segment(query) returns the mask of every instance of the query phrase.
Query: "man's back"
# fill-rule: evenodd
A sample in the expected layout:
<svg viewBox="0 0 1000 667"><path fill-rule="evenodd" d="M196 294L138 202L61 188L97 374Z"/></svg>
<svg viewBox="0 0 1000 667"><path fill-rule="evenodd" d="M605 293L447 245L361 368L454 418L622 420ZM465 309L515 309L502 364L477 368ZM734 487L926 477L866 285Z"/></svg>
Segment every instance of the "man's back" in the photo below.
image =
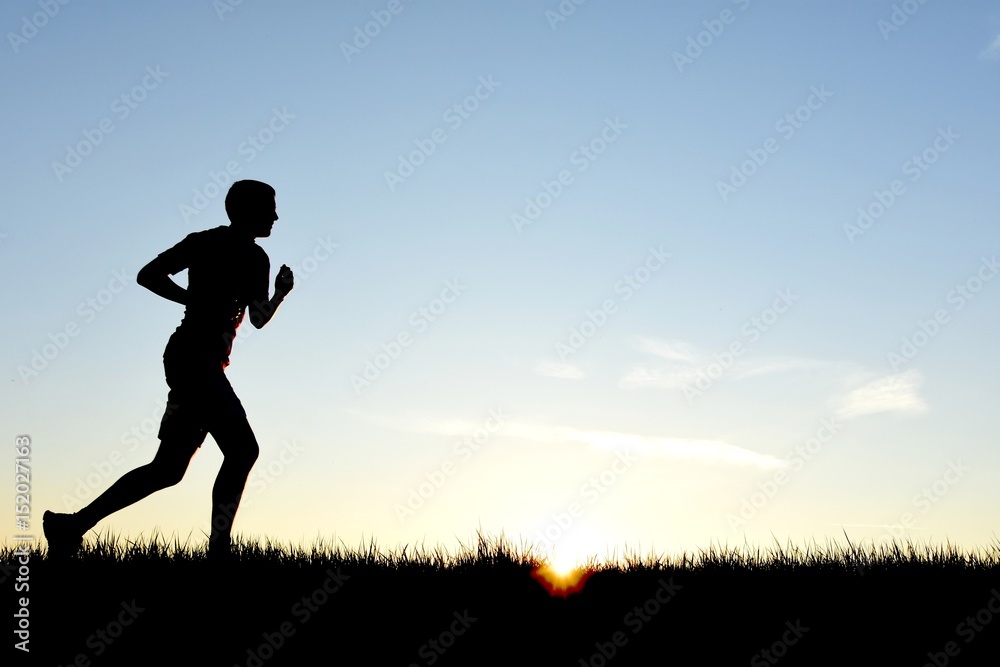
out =
<svg viewBox="0 0 1000 667"><path fill-rule="evenodd" d="M216 228L190 234L158 257L171 275L188 269L188 301L183 319L178 331L191 344L227 364L236 331L243 319L247 305L256 301L262 303L268 301L269 260L264 250L252 240L234 233L231 227L221 226Z"/></svg>

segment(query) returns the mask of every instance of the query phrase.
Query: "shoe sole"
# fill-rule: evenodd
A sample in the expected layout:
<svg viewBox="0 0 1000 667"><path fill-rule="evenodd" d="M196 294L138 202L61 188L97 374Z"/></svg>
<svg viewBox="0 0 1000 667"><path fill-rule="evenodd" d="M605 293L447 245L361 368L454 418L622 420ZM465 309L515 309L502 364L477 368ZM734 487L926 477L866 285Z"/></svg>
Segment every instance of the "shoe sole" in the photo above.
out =
<svg viewBox="0 0 1000 667"><path fill-rule="evenodd" d="M82 548L83 539L82 535L78 539L66 538L59 536L49 535L54 530L48 524L49 516L53 514L47 510L43 515L43 532L48 542L48 557L56 559L64 559L73 556Z"/></svg>

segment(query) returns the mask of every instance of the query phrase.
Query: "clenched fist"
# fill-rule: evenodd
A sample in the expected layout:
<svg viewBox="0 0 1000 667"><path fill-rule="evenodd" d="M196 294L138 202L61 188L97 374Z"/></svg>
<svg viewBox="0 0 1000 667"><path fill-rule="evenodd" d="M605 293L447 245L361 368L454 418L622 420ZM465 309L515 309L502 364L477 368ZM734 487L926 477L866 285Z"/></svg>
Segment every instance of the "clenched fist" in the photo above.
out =
<svg viewBox="0 0 1000 667"><path fill-rule="evenodd" d="M290 292L294 286L294 278L292 270L288 266L283 264L280 268L275 281L275 293L283 296Z"/></svg>

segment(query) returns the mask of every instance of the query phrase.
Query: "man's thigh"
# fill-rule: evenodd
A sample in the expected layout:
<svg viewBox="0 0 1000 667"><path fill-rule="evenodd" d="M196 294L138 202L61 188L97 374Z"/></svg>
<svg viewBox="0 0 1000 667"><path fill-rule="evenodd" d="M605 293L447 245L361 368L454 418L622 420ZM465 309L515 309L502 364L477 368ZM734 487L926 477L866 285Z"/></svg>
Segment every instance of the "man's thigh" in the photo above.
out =
<svg viewBox="0 0 1000 667"><path fill-rule="evenodd" d="M244 409L224 373L220 373L213 381L211 401L212 409L205 414L205 427L226 457L257 459L258 445Z"/></svg>
<svg viewBox="0 0 1000 667"><path fill-rule="evenodd" d="M202 444L209 433L218 441L219 437L231 439L230 433L237 434L249 431L245 410L220 366L172 363L165 364L168 384L170 388L158 435L161 441L175 443L178 448L191 449L191 455Z"/></svg>

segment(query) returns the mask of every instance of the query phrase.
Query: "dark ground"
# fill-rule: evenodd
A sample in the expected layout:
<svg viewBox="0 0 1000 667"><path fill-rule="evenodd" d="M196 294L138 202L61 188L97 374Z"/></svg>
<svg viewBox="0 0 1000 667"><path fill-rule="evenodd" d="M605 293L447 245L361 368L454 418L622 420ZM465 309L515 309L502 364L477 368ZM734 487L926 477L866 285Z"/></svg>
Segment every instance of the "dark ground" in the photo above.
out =
<svg viewBox="0 0 1000 667"><path fill-rule="evenodd" d="M531 576L532 564L493 552L447 569L427 563L394 565L361 558L296 559L262 555L215 567L198 555L119 558L90 554L55 563L36 553L30 560L30 656L15 650L13 664L62 665L190 665L255 667L285 665L612 665L958 665L1000 665L1000 567L921 562L875 564L861 569L849 563L745 567L717 563L697 567L649 567L594 573L579 594L554 598ZM12 579L7 577L9 609L17 611ZM7 614L11 631L17 621ZM9 551L1 561L11 564Z"/></svg>

